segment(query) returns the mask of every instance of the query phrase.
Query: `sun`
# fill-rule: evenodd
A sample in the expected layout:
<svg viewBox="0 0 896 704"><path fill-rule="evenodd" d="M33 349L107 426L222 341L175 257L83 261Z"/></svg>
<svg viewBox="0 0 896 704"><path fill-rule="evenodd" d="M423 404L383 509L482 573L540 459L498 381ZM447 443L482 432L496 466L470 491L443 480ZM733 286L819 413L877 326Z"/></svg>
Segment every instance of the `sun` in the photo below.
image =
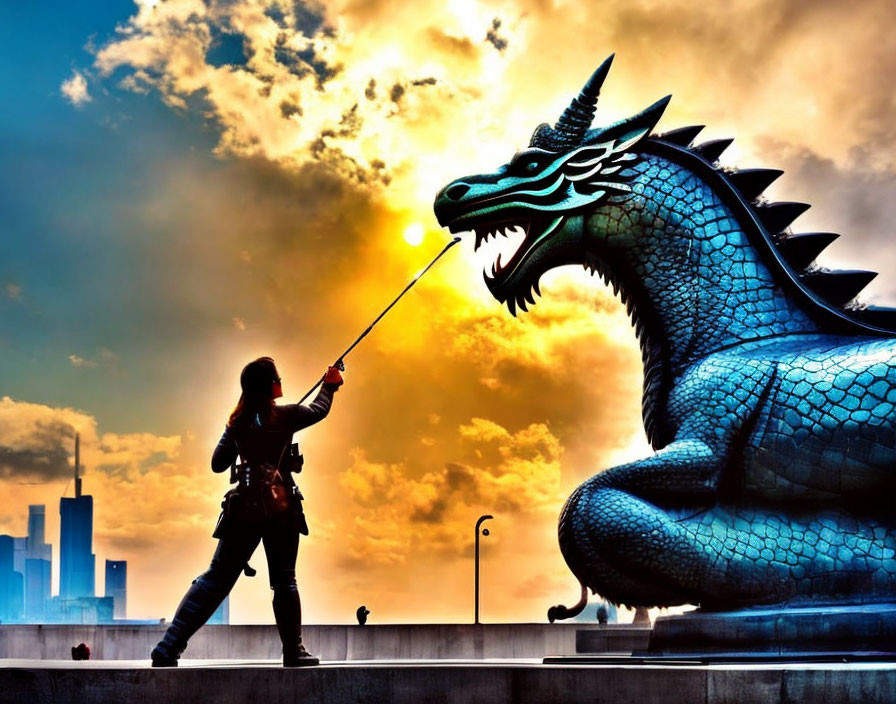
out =
<svg viewBox="0 0 896 704"><path fill-rule="evenodd" d="M407 243L412 246L418 246L422 243L424 236L424 228L422 224L418 223L412 223L405 228L403 235L404 238Z"/></svg>

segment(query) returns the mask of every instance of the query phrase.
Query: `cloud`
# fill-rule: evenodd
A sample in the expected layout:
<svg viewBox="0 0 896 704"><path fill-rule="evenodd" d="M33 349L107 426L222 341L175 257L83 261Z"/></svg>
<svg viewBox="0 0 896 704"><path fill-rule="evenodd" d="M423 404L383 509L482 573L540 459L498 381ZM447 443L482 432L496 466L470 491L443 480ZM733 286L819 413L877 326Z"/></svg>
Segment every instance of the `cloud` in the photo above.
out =
<svg viewBox="0 0 896 704"><path fill-rule="evenodd" d="M80 368L87 367L96 367L98 362L86 359L75 354L71 354L68 358L72 366Z"/></svg>
<svg viewBox="0 0 896 704"><path fill-rule="evenodd" d="M82 73L75 71L72 76L64 81L61 85L60 90L62 94L70 103L76 107L81 107L92 99L88 91L87 81Z"/></svg>
<svg viewBox="0 0 896 704"><path fill-rule="evenodd" d="M0 474L4 477L57 478L68 473L70 450L73 446L75 432L83 429L86 433L92 428L93 420L88 416L72 409L55 409L42 405L17 401L4 396L0 401Z"/></svg>
<svg viewBox="0 0 896 704"><path fill-rule="evenodd" d="M98 347L95 358L85 358L75 354L67 355L71 365L77 368L94 368L103 365L117 364L120 361L118 355L113 351L105 347Z"/></svg>
<svg viewBox="0 0 896 704"><path fill-rule="evenodd" d="M374 162L386 163L389 178L431 194L451 175L463 174L463 163L482 163L483 156L508 158L540 121L554 118L600 59L615 50L619 57L602 101L603 122L640 108L670 90L676 95L669 116L709 122L722 115L718 105L737 104L741 117L740 139L771 133L800 144L824 144L839 156L873 136L892 142L894 131L877 119L890 99L886 78L896 66L878 19L888 6L880 0L864 3L845 15L836 3L777 2L769 0L707 8L682 1L617 0L556 11L553 6L527 0L501 3L502 17L495 17L494 7L477 2L454 6L430 0L398 7L384 2L288 6L280 2L203 4L190 0L172 0L163 4L145 5L96 53L95 68L104 76L122 68L129 71L124 84L132 89L155 88L167 103L186 109L192 100L220 125L220 153L264 157L292 168L322 157L357 165L346 173L375 175ZM222 35L239 36L246 62L215 65L208 53ZM430 177L420 155L437 155L444 170L437 180ZM339 128L344 116L352 112L357 127L348 133ZM422 88L420 78L436 78L437 85ZM570 25L590 27L588 32L569 32Z"/></svg>
<svg viewBox="0 0 896 704"><path fill-rule="evenodd" d="M777 199L809 202L813 207L794 224L794 231L832 231L842 234L819 258L818 264L833 269L873 269L881 274L859 295L862 301L874 304L886 304L896 302L896 269L892 257L882 256L890 239L896 215L896 203L891 196L896 190L896 163L889 166L880 162L889 155L880 155L871 146L853 149L844 162L838 162L811 149L794 145L775 138L758 139L758 148L768 165L783 169L785 173L770 190Z"/></svg>
<svg viewBox="0 0 896 704"><path fill-rule="evenodd" d="M137 433L123 434L109 433L97 434L97 420L88 414L71 408L57 408L3 397L0 401L0 474L6 477L21 476L51 480L70 474L73 468L74 437L76 433L81 435L82 464L86 467L105 472L140 474L147 472L147 461L153 460L150 466L177 458L182 441L179 436L157 436L150 433Z"/></svg>
<svg viewBox="0 0 896 704"><path fill-rule="evenodd" d="M340 474L339 483L347 499L355 505L348 510L355 518L346 536L349 557L360 562L398 564L409 562L415 552L442 553L459 557L469 551L468 518L477 511L497 511L518 518L532 517L547 509L551 514L560 500L560 444L545 425L532 425L513 433L494 422L474 417L470 423L459 427L457 433L465 452L464 461L447 463L442 469L413 476L421 469L406 463L391 464L371 461L363 449L354 449L352 466Z"/></svg>
<svg viewBox="0 0 896 704"><path fill-rule="evenodd" d="M568 577L551 574L544 572L539 572L518 584L514 590L514 596L521 598L525 598L540 597L544 599L556 598L560 595L564 595L564 590L568 590L570 585L570 581Z"/></svg>
<svg viewBox="0 0 896 704"><path fill-rule="evenodd" d="M47 436L56 434L56 428L37 426L34 441L42 441L41 446L20 448L0 446L0 476L7 478L13 476L58 478L65 475L68 471L68 453L60 446L46 446Z"/></svg>
<svg viewBox="0 0 896 704"><path fill-rule="evenodd" d="M344 175L368 183L390 183L397 178L423 192L418 157L451 138L437 125L449 104L472 107L464 122L480 122L472 111L473 100L483 98L481 79L486 68L498 85L502 70L481 45L487 33L492 46L504 45L493 15L428 3L421 7L366 7L359 4L296 9L277 2L201 4L188 0L175 0L141 9L96 51L95 67L101 77L125 70L120 86L134 91L156 90L170 106L188 110L194 104L216 121L220 131L218 150L222 155L261 156L293 169L314 160L328 163ZM216 61L208 55L224 35L239 35L246 61L240 63ZM429 200L439 177L431 173L422 203ZM368 29L374 15L384 20L376 37ZM471 156L478 150L468 143L462 152Z"/></svg>

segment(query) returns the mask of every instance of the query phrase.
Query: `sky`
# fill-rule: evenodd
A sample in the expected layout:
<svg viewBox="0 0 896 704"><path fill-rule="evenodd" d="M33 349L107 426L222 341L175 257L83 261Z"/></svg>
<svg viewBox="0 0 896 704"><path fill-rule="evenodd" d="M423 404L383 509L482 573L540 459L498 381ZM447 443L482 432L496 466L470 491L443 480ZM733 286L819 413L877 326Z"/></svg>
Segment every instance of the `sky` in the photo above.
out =
<svg viewBox="0 0 896 704"><path fill-rule="evenodd" d="M863 295L868 303L896 303L896 267L889 226L896 218L896 108L890 82L896 66L891 3L776 0L704 4L673 0L609 0L591 3L537 0L305 1L108 1L90 3L4 3L0 16L0 247L0 533L25 535L28 503L47 503L48 534L58 554L58 496L72 496L73 433L81 433L84 491L94 496L97 559L128 559L128 617L169 619L189 581L205 569L214 549L213 530L227 478L209 472L209 457L239 392L238 371L258 355L276 358L288 403L301 397L334 359L450 239L431 214L440 187L464 174L492 171L524 146L538 123L553 122L603 57L617 53L596 117L598 125L635 113L666 94L674 96L658 129L705 123L705 138L736 137L723 163L785 169L769 195L813 204L794 229L842 232L820 261L827 266L881 271ZM556 546L556 517L571 490L597 471L650 453L640 421L641 356L624 309L607 288L577 267L549 273L537 306L515 319L484 290L480 262L468 240L451 250L353 352L328 420L299 434L307 465L300 479L312 534L300 546L298 572L306 623L349 623L362 603L376 622L464 622L473 619L473 526L479 514L494 514L482 546L482 619L486 622L543 621L549 605L575 602L579 591ZM239 581L230 601L233 623L272 622L261 553L252 560L260 576Z"/></svg>

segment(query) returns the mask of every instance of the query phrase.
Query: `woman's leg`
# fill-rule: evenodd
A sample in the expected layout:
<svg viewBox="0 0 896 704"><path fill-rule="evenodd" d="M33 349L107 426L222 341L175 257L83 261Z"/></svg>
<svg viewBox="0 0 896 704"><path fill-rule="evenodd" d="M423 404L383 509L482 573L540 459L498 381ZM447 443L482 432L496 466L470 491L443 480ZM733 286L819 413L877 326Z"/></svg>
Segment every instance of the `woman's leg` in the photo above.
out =
<svg viewBox="0 0 896 704"><path fill-rule="evenodd" d="M271 519L262 537L267 559L271 587L273 591L273 610L283 648L283 656L284 666L316 665L320 662L309 654L302 643L301 630L301 604L295 576L295 568L299 538L298 522L297 515L292 509Z"/></svg>
<svg viewBox="0 0 896 704"><path fill-rule="evenodd" d="M219 543L208 570L194 580L183 598L165 635L151 654L153 666L176 666L178 658L185 648L190 637L208 620L231 590L245 565L258 544L260 537L257 529L245 527L240 533L220 539Z"/></svg>

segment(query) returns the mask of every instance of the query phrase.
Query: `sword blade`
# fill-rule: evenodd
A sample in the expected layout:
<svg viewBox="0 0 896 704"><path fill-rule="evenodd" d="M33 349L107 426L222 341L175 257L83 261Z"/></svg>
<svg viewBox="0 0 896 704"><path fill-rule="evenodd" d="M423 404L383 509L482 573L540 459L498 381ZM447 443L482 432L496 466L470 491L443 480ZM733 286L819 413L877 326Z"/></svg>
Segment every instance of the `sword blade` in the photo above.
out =
<svg viewBox="0 0 896 704"><path fill-rule="evenodd" d="M336 360L332 366L336 366L342 363L344 359L372 330L376 325L398 302L417 282L423 275L427 273L442 256L452 247L461 241L461 237L454 237L436 256L425 268L418 272L402 291L396 297L351 344ZM299 401L300 404L304 402L324 380L325 373L308 391Z"/></svg>

